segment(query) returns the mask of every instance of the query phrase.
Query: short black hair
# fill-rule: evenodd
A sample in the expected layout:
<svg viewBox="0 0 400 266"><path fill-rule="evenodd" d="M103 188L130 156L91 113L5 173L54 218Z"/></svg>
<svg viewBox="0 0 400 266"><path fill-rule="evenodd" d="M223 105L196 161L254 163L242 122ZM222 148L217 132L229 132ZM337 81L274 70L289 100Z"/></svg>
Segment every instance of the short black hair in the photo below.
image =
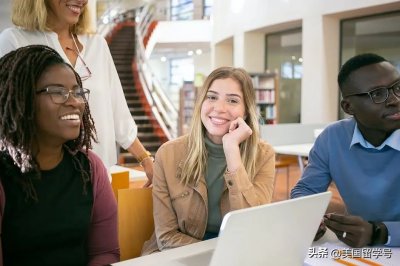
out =
<svg viewBox="0 0 400 266"><path fill-rule="evenodd" d="M387 62L387 60L383 57L373 53L363 53L365 54L360 54L353 57L348 60L340 69L338 76L338 84L341 91L343 90L343 86L344 84L348 79L351 73L360 68L369 65L383 62Z"/></svg>

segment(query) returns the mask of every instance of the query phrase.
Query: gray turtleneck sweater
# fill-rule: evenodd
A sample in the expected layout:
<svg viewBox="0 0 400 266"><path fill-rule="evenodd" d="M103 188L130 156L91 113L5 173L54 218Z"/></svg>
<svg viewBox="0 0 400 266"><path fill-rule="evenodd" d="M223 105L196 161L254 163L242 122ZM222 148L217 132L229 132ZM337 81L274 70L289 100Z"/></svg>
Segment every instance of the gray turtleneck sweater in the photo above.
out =
<svg viewBox="0 0 400 266"><path fill-rule="evenodd" d="M206 232L209 233L214 233L218 234L222 220L220 208L220 201L223 189L224 180L223 176L227 166L222 144L216 144L206 137L205 138L205 145L208 152L207 167L207 171L205 176L208 192L208 218Z"/></svg>

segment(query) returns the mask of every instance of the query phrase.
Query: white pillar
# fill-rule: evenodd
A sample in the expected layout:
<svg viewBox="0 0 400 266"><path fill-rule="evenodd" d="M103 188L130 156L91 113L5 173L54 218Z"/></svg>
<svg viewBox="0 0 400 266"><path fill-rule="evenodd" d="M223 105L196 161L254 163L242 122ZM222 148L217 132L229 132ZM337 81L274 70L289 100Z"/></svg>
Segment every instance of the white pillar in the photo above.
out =
<svg viewBox="0 0 400 266"><path fill-rule="evenodd" d="M245 45L244 44L244 32L239 32L234 35L233 44L234 42L233 49L233 62L235 67L244 67L244 57L245 53L243 52L244 50Z"/></svg>
<svg viewBox="0 0 400 266"><path fill-rule="evenodd" d="M337 120L338 110L338 89L336 79L338 73L339 63L339 26L339 19L327 16L322 16L318 15L303 18L302 34L303 38L302 54L303 58L303 70L301 104L301 123L325 123Z"/></svg>

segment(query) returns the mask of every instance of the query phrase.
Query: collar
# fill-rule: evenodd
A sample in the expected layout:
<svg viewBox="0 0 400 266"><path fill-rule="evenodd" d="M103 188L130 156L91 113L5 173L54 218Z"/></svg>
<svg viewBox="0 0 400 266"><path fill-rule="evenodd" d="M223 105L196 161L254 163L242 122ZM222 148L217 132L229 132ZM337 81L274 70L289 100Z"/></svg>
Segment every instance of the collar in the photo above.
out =
<svg viewBox="0 0 400 266"><path fill-rule="evenodd" d="M355 126L352 139L350 145L349 149L354 145L358 143L363 147L369 149L373 149L380 150L384 148L386 146L388 146L398 151L400 151L400 129L394 131L380 146L376 147L369 143L362 135L356 123Z"/></svg>

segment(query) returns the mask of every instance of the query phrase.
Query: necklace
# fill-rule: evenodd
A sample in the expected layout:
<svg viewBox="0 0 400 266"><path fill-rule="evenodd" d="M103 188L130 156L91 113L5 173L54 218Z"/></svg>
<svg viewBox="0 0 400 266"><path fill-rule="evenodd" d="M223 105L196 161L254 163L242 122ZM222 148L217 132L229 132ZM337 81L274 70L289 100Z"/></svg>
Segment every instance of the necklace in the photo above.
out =
<svg viewBox="0 0 400 266"><path fill-rule="evenodd" d="M73 33L71 33L72 39L73 41L77 52L80 54L81 52L77 44Z"/></svg>

